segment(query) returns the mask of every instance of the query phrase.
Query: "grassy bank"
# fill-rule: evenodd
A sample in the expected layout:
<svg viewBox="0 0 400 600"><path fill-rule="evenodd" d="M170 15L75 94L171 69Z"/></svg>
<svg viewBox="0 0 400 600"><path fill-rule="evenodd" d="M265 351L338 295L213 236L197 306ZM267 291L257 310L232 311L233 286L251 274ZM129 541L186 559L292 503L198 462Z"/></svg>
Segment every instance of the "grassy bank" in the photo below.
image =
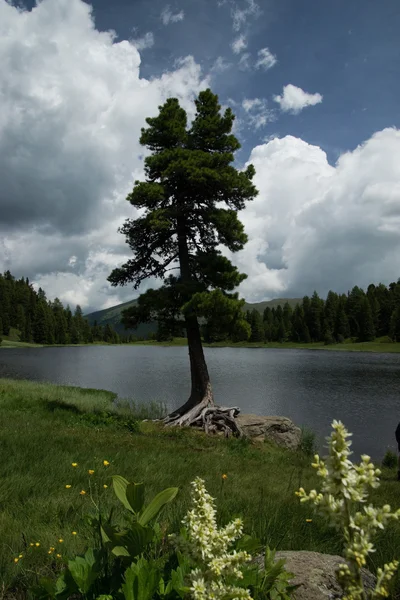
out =
<svg viewBox="0 0 400 600"><path fill-rule="evenodd" d="M353 352L395 353L400 353L400 343L387 342L385 337L383 341L363 342L359 343L353 342L348 342L337 344L326 345L322 342L308 343L310 344L289 342L280 343L276 342L263 343L255 342L245 342L235 343L227 341L219 342L208 344L204 343L204 347L223 348L227 347L232 348L300 349L311 350L325 350L330 351ZM172 341L160 342L153 340L147 340L129 343L123 345L139 345L168 347L183 346L187 345L187 338L174 338ZM20 342L15 339L5 337L0 345L0 348L43 347L66 347L59 345L44 346L32 343ZM86 346L111 345L104 342L97 342L90 344L70 344L69 347Z"/></svg>
<svg viewBox="0 0 400 600"><path fill-rule="evenodd" d="M266 444L256 447L241 440L214 439L192 431L162 428L153 423L138 423L134 418L147 416L136 407L131 414L126 408L112 409L113 393L108 392L0 379L0 449L0 571L3 581L0 587L0 598L25 597L24 589L32 580L34 572L48 574L59 569L67 556L83 550L92 530L82 519L94 512L90 491L107 508L117 504L109 487L111 474L121 474L132 481L145 481L148 498L165 487L177 485L181 488L177 499L163 514L162 520L169 522L170 530L176 530L188 504L189 482L197 475L203 477L211 494L216 497L221 522L226 522L234 515L243 515L247 532L259 536L264 543L280 549L301 549L337 553L341 551L341 540L322 519L313 517L310 508L299 504L294 492L301 485L308 489L319 485L309 460L302 452L291 452ZM378 541L373 568L399 554L400 528L397 524L388 528ZM395 471L386 470L383 475L383 485L373 493L373 501L398 507L400 484L395 481ZM21 553L23 557L15 564L13 559ZM50 546L56 549L54 554L48 555ZM109 461L111 465L104 467L103 460ZM226 482L222 480L222 474L227 474Z"/></svg>
<svg viewBox="0 0 400 600"><path fill-rule="evenodd" d="M263 343L257 342L245 342L235 343L227 341L216 342L209 344L204 343L204 347L222 348L226 347L233 348L248 348L293 349L319 350L357 352L400 353L400 343L396 343L376 340L372 342L363 342L359 343L353 342L348 342L337 344L325 345L324 342L307 343L283 342L284 343L274 342ZM134 342L128 345L148 345L163 346L167 347L172 346L184 346L188 344L186 338L177 338L168 342L159 342L152 340Z"/></svg>

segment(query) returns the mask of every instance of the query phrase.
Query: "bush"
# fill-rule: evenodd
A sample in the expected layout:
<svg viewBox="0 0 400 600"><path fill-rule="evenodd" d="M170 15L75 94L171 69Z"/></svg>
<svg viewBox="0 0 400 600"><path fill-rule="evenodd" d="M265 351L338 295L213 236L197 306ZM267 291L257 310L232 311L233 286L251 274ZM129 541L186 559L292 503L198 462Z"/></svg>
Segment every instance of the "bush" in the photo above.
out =
<svg viewBox="0 0 400 600"><path fill-rule="evenodd" d="M331 345L336 343L336 341L331 331L329 330L325 332L324 339L324 345Z"/></svg>
<svg viewBox="0 0 400 600"><path fill-rule="evenodd" d="M317 451L316 435L313 431L307 428L302 428L301 434L301 438L299 448L305 455L309 457L313 457Z"/></svg>
<svg viewBox="0 0 400 600"><path fill-rule="evenodd" d="M345 339L343 335L342 334L338 334L337 337L337 343L344 343L345 341Z"/></svg>
<svg viewBox="0 0 400 600"><path fill-rule="evenodd" d="M398 459L397 455L393 452L389 450L388 450L385 455L382 461L382 466L390 469L394 469L398 464Z"/></svg>

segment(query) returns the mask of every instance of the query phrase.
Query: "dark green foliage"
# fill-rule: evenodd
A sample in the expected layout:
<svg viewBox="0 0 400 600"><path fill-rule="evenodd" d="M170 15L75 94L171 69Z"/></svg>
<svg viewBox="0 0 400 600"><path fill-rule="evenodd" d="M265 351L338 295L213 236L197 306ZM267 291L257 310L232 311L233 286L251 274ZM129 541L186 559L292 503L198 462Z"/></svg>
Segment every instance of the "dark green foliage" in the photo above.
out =
<svg viewBox="0 0 400 600"><path fill-rule="evenodd" d="M315 291L311 299L307 296L292 309L288 303L271 308L267 306L263 312L264 342L282 342L288 340L298 343L323 342L327 345L342 343L351 336L359 342L366 342L373 341L376 335L383 336L389 336L394 341L400 342L400 283L391 283L388 288L382 284L376 286L371 283L366 294L360 287L355 286L348 295L339 295L332 291L329 292L325 302ZM261 342L258 318L255 310L246 312L245 317L252 329L250 340Z"/></svg>
<svg viewBox="0 0 400 600"><path fill-rule="evenodd" d="M251 313L251 319L250 323L251 331L250 342L260 342L264 341L264 327L262 317L258 311L254 309Z"/></svg>
<svg viewBox="0 0 400 600"><path fill-rule="evenodd" d="M155 277L163 281L162 287L149 290L140 296L137 303L123 311L123 322L127 328L137 328L141 323L158 322L157 339L166 339L185 323L196 318L203 319L202 333L207 341L217 341L227 337L244 338L249 331L242 321L241 306L233 290L245 277L218 249L221 244L233 252L241 249L248 239L236 211L243 209L247 200L252 200L257 193L252 181L255 169L251 166L240 172L233 166L234 152L240 148L239 142L231 132L234 116L229 108L222 115L217 96L207 90L200 93L196 101L196 116L188 130L186 111L181 108L177 99L171 98L160 108L158 116L146 119L149 128L143 128L140 142L152 152L145 160L146 181L137 181L127 199L136 209L145 209L144 213L134 220L127 220L121 230L135 257L112 272L109 279L112 285L123 285L131 281L137 289L146 278ZM168 273L175 270L175 275Z"/></svg>
<svg viewBox="0 0 400 600"><path fill-rule="evenodd" d="M385 453L383 460L382 458L382 466L390 469L394 469L398 464L398 459L397 455L393 452L389 450Z"/></svg>
<svg viewBox="0 0 400 600"><path fill-rule="evenodd" d="M81 308L77 306L73 317L69 307L65 308L57 297L53 302L47 300L45 291L40 288L37 293L26 279L16 280L8 270L4 275L0 275L0 335L9 336L11 328L19 331L19 340L23 342L46 344L90 343L94 341L104 341L104 330L100 327L92 328L87 320L83 317ZM119 343L119 338L115 331L111 328L111 336L113 343Z"/></svg>

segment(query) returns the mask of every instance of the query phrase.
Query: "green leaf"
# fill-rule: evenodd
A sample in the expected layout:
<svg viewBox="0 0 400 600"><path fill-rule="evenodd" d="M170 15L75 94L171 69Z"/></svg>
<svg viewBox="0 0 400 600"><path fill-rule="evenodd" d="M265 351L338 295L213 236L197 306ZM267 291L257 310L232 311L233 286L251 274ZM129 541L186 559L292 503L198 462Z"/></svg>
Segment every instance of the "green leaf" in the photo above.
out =
<svg viewBox="0 0 400 600"><path fill-rule="evenodd" d="M68 568L79 590L84 594L88 592L101 571L100 562L100 553L95 551L91 548L89 548L84 557L78 556L74 559L68 562Z"/></svg>
<svg viewBox="0 0 400 600"><path fill-rule="evenodd" d="M116 546L112 549L112 553L116 556L121 556L130 557L130 553L129 552L125 547L120 546Z"/></svg>
<svg viewBox="0 0 400 600"><path fill-rule="evenodd" d="M138 519L138 523L144 526L157 515L164 505L172 501L176 496L178 492L178 488L167 488L158 494L142 512Z"/></svg>
<svg viewBox="0 0 400 600"><path fill-rule="evenodd" d="M260 549L262 545L259 539L256 538L249 535L243 535L236 544L236 551L245 551L253 555L257 553Z"/></svg>
<svg viewBox="0 0 400 600"><path fill-rule="evenodd" d="M132 526L130 530L124 535L120 537L120 544L124 546L129 551L129 555L133 558L142 554L148 545L152 540L154 536L154 533L151 527L144 527L135 521Z"/></svg>
<svg viewBox="0 0 400 600"><path fill-rule="evenodd" d="M142 510L144 503L144 483L129 483L126 488L126 498L129 505L132 511L136 513L140 512Z"/></svg>
<svg viewBox="0 0 400 600"><path fill-rule="evenodd" d="M124 577L124 582L122 585L122 590L125 600L152 600L153 597L159 585L160 572L153 563L141 558L137 563L133 563L126 571Z"/></svg>
<svg viewBox="0 0 400 600"><path fill-rule="evenodd" d="M127 488L129 483L124 477L117 475L112 476L113 484L113 488L115 493L117 497L125 507L132 512L134 512L127 498Z"/></svg>

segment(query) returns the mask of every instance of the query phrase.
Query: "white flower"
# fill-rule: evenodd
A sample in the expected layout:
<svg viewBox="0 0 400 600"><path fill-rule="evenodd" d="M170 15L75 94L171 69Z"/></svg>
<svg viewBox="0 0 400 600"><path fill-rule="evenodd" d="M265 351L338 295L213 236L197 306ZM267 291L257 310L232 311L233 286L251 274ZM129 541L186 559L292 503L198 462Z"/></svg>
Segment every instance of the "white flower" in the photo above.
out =
<svg viewBox="0 0 400 600"><path fill-rule="evenodd" d="M344 592L343 600L361 600L367 597L371 600L389 596L387 585L399 566L395 560L377 571L378 578L375 589L367 595L363 587L360 570L365 565L368 555L376 551L370 539L377 529L382 529L390 519L400 519L400 509L392 513L389 504L377 509L371 505L363 506L363 511L356 510L358 503L366 503L368 496L368 488L375 488L379 486L380 470L375 468L369 456L362 455L360 465L355 465L349 459L351 442L347 439L351 435L340 421L334 420L332 424L333 431L328 439L329 445L329 456L323 462L317 454L312 464L323 481L321 491L312 490L307 494L302 487L296 493L301 502L312 502L320 513L328 517L332 525L343 530L345 542L345 556L349 563L338 566L337 577Z"/></svg>
<svg viewBox="0 0 400 600"><path fill-rule="evenodd" d="M183 521L187 534L188 539L176 538L176 545L180 550L190 554L198 568L192 570L189 576L191 595L196 600L207 600L211 599L220 600L227 597L235 598L239 600L251 600L250 591L243 588L236 587L226 583L225 578L243 578L241 567L252 558L247 552L228 551L232 543L242 536L243 526L241 519L236 519L223 528L219 530L216 523L216 510L214 506L214 500L205 489L204 481L197 477L192 483L192 505L195 507L188 511Z"/></svg>

